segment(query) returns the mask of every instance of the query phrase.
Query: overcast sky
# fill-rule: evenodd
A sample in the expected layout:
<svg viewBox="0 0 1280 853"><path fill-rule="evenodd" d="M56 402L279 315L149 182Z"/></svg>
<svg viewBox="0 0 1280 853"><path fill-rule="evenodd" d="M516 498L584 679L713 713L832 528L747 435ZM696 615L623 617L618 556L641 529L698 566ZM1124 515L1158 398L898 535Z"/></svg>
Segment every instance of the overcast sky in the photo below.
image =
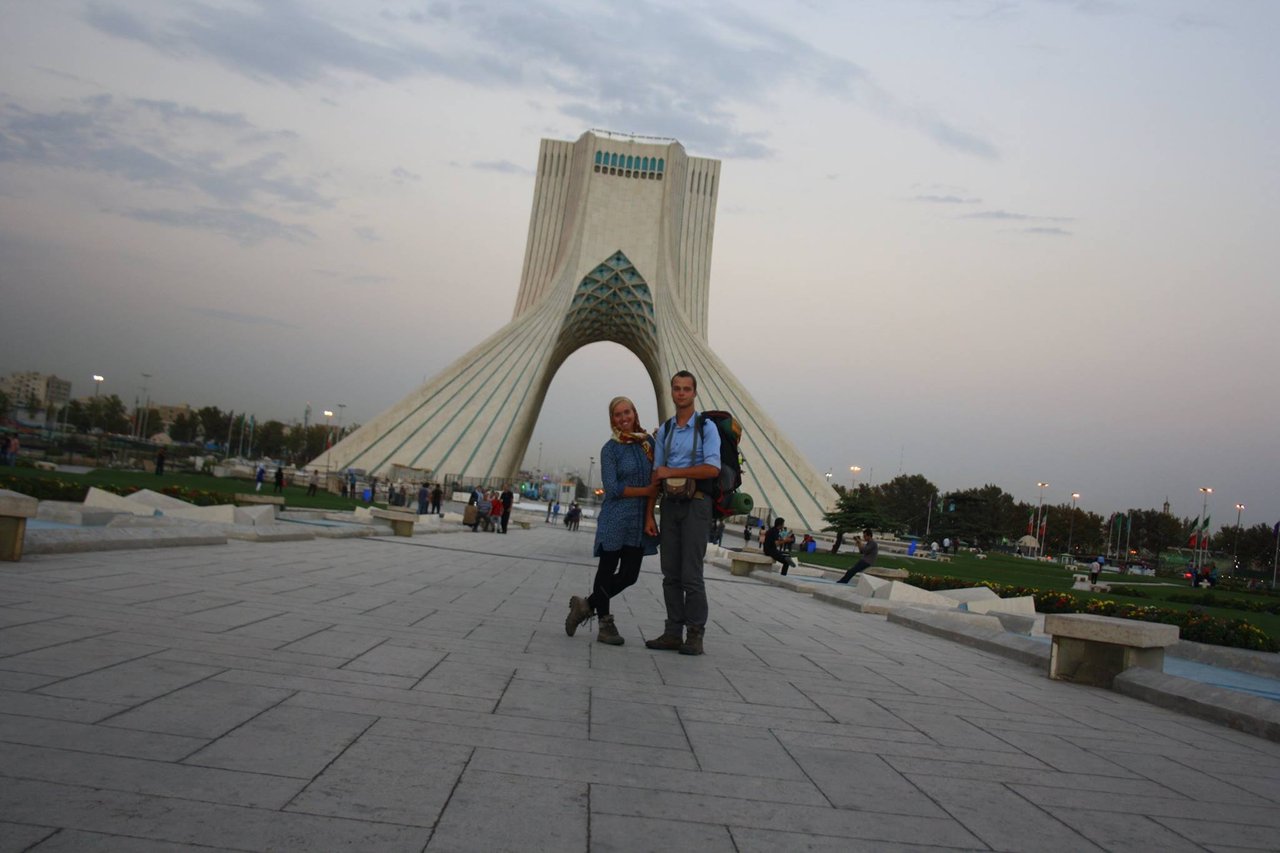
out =
<svg viewBox="0 0 1280 853"><path fill-rule="evenodd" d="M1201 485L1214 486L1213 523L1233 523L1241 501L1246 525L1280 518L1280 281L1280 58L1280 3L1098 0L916 0L729 3L411 2L175 2L9 2L0 36L0 371L35 369L71 378L76 396L92 392L91 373L131 404L148 372L151 397L290 420L343 403L346 422L369 420L510 319L522 265L539 139L575 139L589 127L680 139L690 154L724 161L711 278L710 344L818 468L881 482L901 472L922 473L946 490L995 482L1022 499L1070 500L1099 513L1171 502L1178 515L1198 515ZM574 354L552 384L526 463L580 469L607 435L606 400L629 393L651 427L656 407L642 366L620 346L599 343Z"/></svg>

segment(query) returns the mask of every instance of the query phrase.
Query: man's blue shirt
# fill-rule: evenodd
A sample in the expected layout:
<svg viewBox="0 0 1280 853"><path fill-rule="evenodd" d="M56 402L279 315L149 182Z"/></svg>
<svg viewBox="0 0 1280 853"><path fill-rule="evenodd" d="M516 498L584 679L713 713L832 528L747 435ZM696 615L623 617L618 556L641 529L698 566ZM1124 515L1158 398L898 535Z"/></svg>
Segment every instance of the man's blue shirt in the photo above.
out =
<svg viewBox="0 0 1280 853"><path fill-rule="evenodd" d="M714 422L704 419L702 433L697 442L697 459L694 458L694 432L693 427L700 415L696 410L684 427L676 426L673 421L665 421L657 435L654 456L654 467L687 468L702 464L710 464L718 470L721 468L720 454L721 446L719 431ZM673 425L669 439L670 452L668 457L667 446L668 442L667 429L668 423Z"/></svg>

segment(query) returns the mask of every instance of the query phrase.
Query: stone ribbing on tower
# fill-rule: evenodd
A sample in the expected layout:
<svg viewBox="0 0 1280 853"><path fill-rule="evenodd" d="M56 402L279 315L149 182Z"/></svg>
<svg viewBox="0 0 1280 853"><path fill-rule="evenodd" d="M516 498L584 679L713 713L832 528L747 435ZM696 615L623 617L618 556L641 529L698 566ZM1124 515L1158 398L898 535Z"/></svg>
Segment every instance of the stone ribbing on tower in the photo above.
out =
<svg viewBox="0 0 1280 853"><path fill-rule="evenodd" d="M743 425L744 491L798 528L817 529L836 496L822 476L810 466L710 348L707 339L710 268L720 170L720 161L689 157L679 143L656 144L587 133L574 142L542 140L521 282L511 321L414 392L367 423L310 464L331 470L356 467L378 474L397 464L470 477L505 479L517 474L551 381L564 360L582 346L612 340L633 352L648 371L663 419L672 415L667 383L672 373L687 368L698 377L700 409L730 409Z"/></svg>

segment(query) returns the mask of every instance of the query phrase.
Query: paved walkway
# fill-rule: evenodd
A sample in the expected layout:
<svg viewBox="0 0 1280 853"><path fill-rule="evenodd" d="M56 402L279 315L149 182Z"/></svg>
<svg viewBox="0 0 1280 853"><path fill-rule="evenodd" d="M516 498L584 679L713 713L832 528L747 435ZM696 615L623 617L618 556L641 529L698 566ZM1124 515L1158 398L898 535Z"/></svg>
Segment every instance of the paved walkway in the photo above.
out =
<svg viewBox="0 0 1280 853"><path fill-rule="evenodd" d="M604 647L586 629L567 639L562 628L568 595L588 591L590 535L536 525L504 536L466 533L401 539L335 540L38 557L0 567L0 851L200 850L525 851L818 851L947 849L1055 851L1276 849L1280 833L1280 746L1104 691L1048 681L1038 670L720 571L708 570L712 618L702 658L647 651L641 643L663 624L656 558L614 608L626 646Z"/></svg>

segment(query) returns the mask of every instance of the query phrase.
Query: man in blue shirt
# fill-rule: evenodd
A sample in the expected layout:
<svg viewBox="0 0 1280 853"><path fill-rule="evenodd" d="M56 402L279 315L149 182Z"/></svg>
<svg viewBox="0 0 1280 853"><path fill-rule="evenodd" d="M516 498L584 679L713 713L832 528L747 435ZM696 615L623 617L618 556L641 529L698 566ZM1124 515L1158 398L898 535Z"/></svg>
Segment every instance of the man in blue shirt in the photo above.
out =
<svg viewBox="0 0 1280 853"><path fill-rule="evenodd" d="M703 654L703 638L708 612L703 573L703 563L712 521L712 500L705 482L719 477L720 466L720 435L715 423L701 418L695 410L696 378L689 371L681 370L672 377L670 387L676 414L659 429L655 442L653 482L662 484L660 546L660 558L667 615L663 635L645 642L649 649L678 650L681 654L698 655ZM698 481L688 495L675 496L671 494L682 480ZM659 531L646 530L651 536ZM701 430L694 429L701 422Z"/></svg>

